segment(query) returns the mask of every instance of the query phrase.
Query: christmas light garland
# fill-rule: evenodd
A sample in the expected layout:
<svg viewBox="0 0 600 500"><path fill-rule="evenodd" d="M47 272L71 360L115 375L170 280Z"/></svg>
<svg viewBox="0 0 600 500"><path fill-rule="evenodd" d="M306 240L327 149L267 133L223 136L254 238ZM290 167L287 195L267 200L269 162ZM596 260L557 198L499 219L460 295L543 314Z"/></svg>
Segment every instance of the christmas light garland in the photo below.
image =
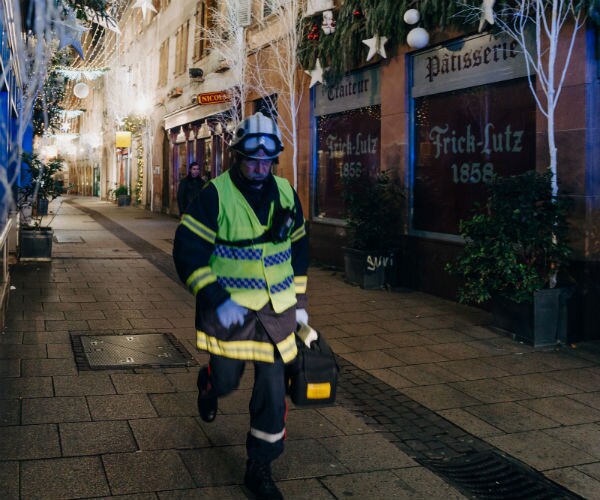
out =
<svg viewBox="0 0 600 500"><path fill-rule="evenodd" d="M128 115L123 120L123 129L132 133L132 135L137 141L136 151L137 173L136 185L134 191L136 204L141 204L142 199L144 172L144 151L142 139L142 130L147 122L146 118L134 115Z"/></svg>

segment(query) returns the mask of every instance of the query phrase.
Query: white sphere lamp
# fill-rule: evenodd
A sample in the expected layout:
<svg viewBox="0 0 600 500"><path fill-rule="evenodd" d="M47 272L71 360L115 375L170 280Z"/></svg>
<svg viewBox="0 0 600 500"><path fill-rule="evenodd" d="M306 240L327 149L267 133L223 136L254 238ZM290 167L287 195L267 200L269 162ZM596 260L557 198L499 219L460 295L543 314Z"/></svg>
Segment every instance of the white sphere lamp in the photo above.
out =
<svg viewBox="0 0 600 500"><path fill-rule="evenodd" d="M429 42L429 35L427 31L421 27L417 27L412 29L407 36L407 44L411 47L416 49L420 49L425 47Z"/></svg>
<svg viewBox="0 0 600 500"><path fill-rule="evenodd" d="M74 95L80 99L85 99L89 94L89 87L86 83L82 82L79 82L73 87L73 91Z"/></svg>
<svg viewBox="0 0 600 500"><path fill-rule="evenodd" d="M406 24L413 25L419 22L420 18L420 14L418 10L416 9L410 9L405 12L405 13L403 18Z"/></svg>

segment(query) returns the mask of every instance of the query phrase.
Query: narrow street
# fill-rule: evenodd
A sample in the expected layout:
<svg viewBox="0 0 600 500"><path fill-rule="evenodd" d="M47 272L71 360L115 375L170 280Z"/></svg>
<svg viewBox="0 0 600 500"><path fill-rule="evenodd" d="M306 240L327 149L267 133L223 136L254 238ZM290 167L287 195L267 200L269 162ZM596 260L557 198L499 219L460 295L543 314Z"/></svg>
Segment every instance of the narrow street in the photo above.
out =
<svg viewBox="0 0 600 500"><path fill-rule="evenodd" d="M0 487L3 499L58 499L127 497L138 499L251 499L242 486L252 369L249 365L239 390L220 401L218 418L209 425L200 419L196 405L196 376L207 355L195 351L194 299L178 281L171 260L172 237L178 222L175 218L88 197L63 196L50 206L54 236L52 263L20 263L12 266L7 325L0 337ZM286 499L338 499L579 498L600 499L600 343L592 342L548 349L534 349L490 330L486 312L411 290L365 290L345 284L342 272L315 264L310 269L308 286L310 323L324 335L336 353L341 370L336 405L301 409L289 402L286 451L273 465L273 476ZM85 336L156 334L169 334L184 356L186 366L90 369L79 349Z"/></svg>

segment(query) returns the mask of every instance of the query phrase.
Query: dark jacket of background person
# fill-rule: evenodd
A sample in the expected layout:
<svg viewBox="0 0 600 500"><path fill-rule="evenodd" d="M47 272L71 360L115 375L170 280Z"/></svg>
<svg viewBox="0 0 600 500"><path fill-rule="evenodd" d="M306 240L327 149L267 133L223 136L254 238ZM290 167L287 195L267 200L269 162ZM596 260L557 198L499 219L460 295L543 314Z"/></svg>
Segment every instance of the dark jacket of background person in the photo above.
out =
<svg viewBox="0 0 600 500"><path fill-rule="evenodd" d="M177 195L177 201L180 215L183 215L190 203L197 197L204 186L205 182L201 176L193 177L189 172L186 177L182 179L179 185Z"/></svg>

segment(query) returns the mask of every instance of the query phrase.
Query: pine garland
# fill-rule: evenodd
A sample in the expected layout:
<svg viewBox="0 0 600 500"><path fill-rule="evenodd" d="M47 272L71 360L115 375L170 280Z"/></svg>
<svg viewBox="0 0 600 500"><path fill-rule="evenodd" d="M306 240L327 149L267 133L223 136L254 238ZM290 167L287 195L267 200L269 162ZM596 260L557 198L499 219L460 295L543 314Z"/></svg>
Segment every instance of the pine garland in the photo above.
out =
<svg viewBox="0 0 600 500"><path fill-rule="evenodd" d="M479 7L482 0L346 0L335 12L336 30L333 35L324 35L321 30L318 40L307 39L313 25L321 26L322 13L318 13L305 19L298 55L300 63L305 70L315 68L316 58L319 57L322 67L326 68L325 77L326 83L332 85L340 81L345 73L367 64L365 60L368 48L361 41L370 38L376 34L387 37L386 51L389 58L397 52L398 47L405 44L408 32L414 27L405 23L403 17L407 9L416 8L422 17L417 25L431 32L452 28L468 33L475 31L479 19L465 19L464 14L467 7ZM575 7L585 10L590 20L600 26L600 0L580 0ZM514 4L514 0L501 0L496 2L495 10L499 11L510 4ZM358 8L363 12L364 16L356 16L352 13Z"/></svg>
<svg viewBox="0 0 600 500"><path fill-rule="evenodd" d="M141 139L138 143L136 150L137 156L137 178L135 190L135 200L136 204L141 204L141 197L143 189L144 165L143 155L144 151Z"/></svg>

